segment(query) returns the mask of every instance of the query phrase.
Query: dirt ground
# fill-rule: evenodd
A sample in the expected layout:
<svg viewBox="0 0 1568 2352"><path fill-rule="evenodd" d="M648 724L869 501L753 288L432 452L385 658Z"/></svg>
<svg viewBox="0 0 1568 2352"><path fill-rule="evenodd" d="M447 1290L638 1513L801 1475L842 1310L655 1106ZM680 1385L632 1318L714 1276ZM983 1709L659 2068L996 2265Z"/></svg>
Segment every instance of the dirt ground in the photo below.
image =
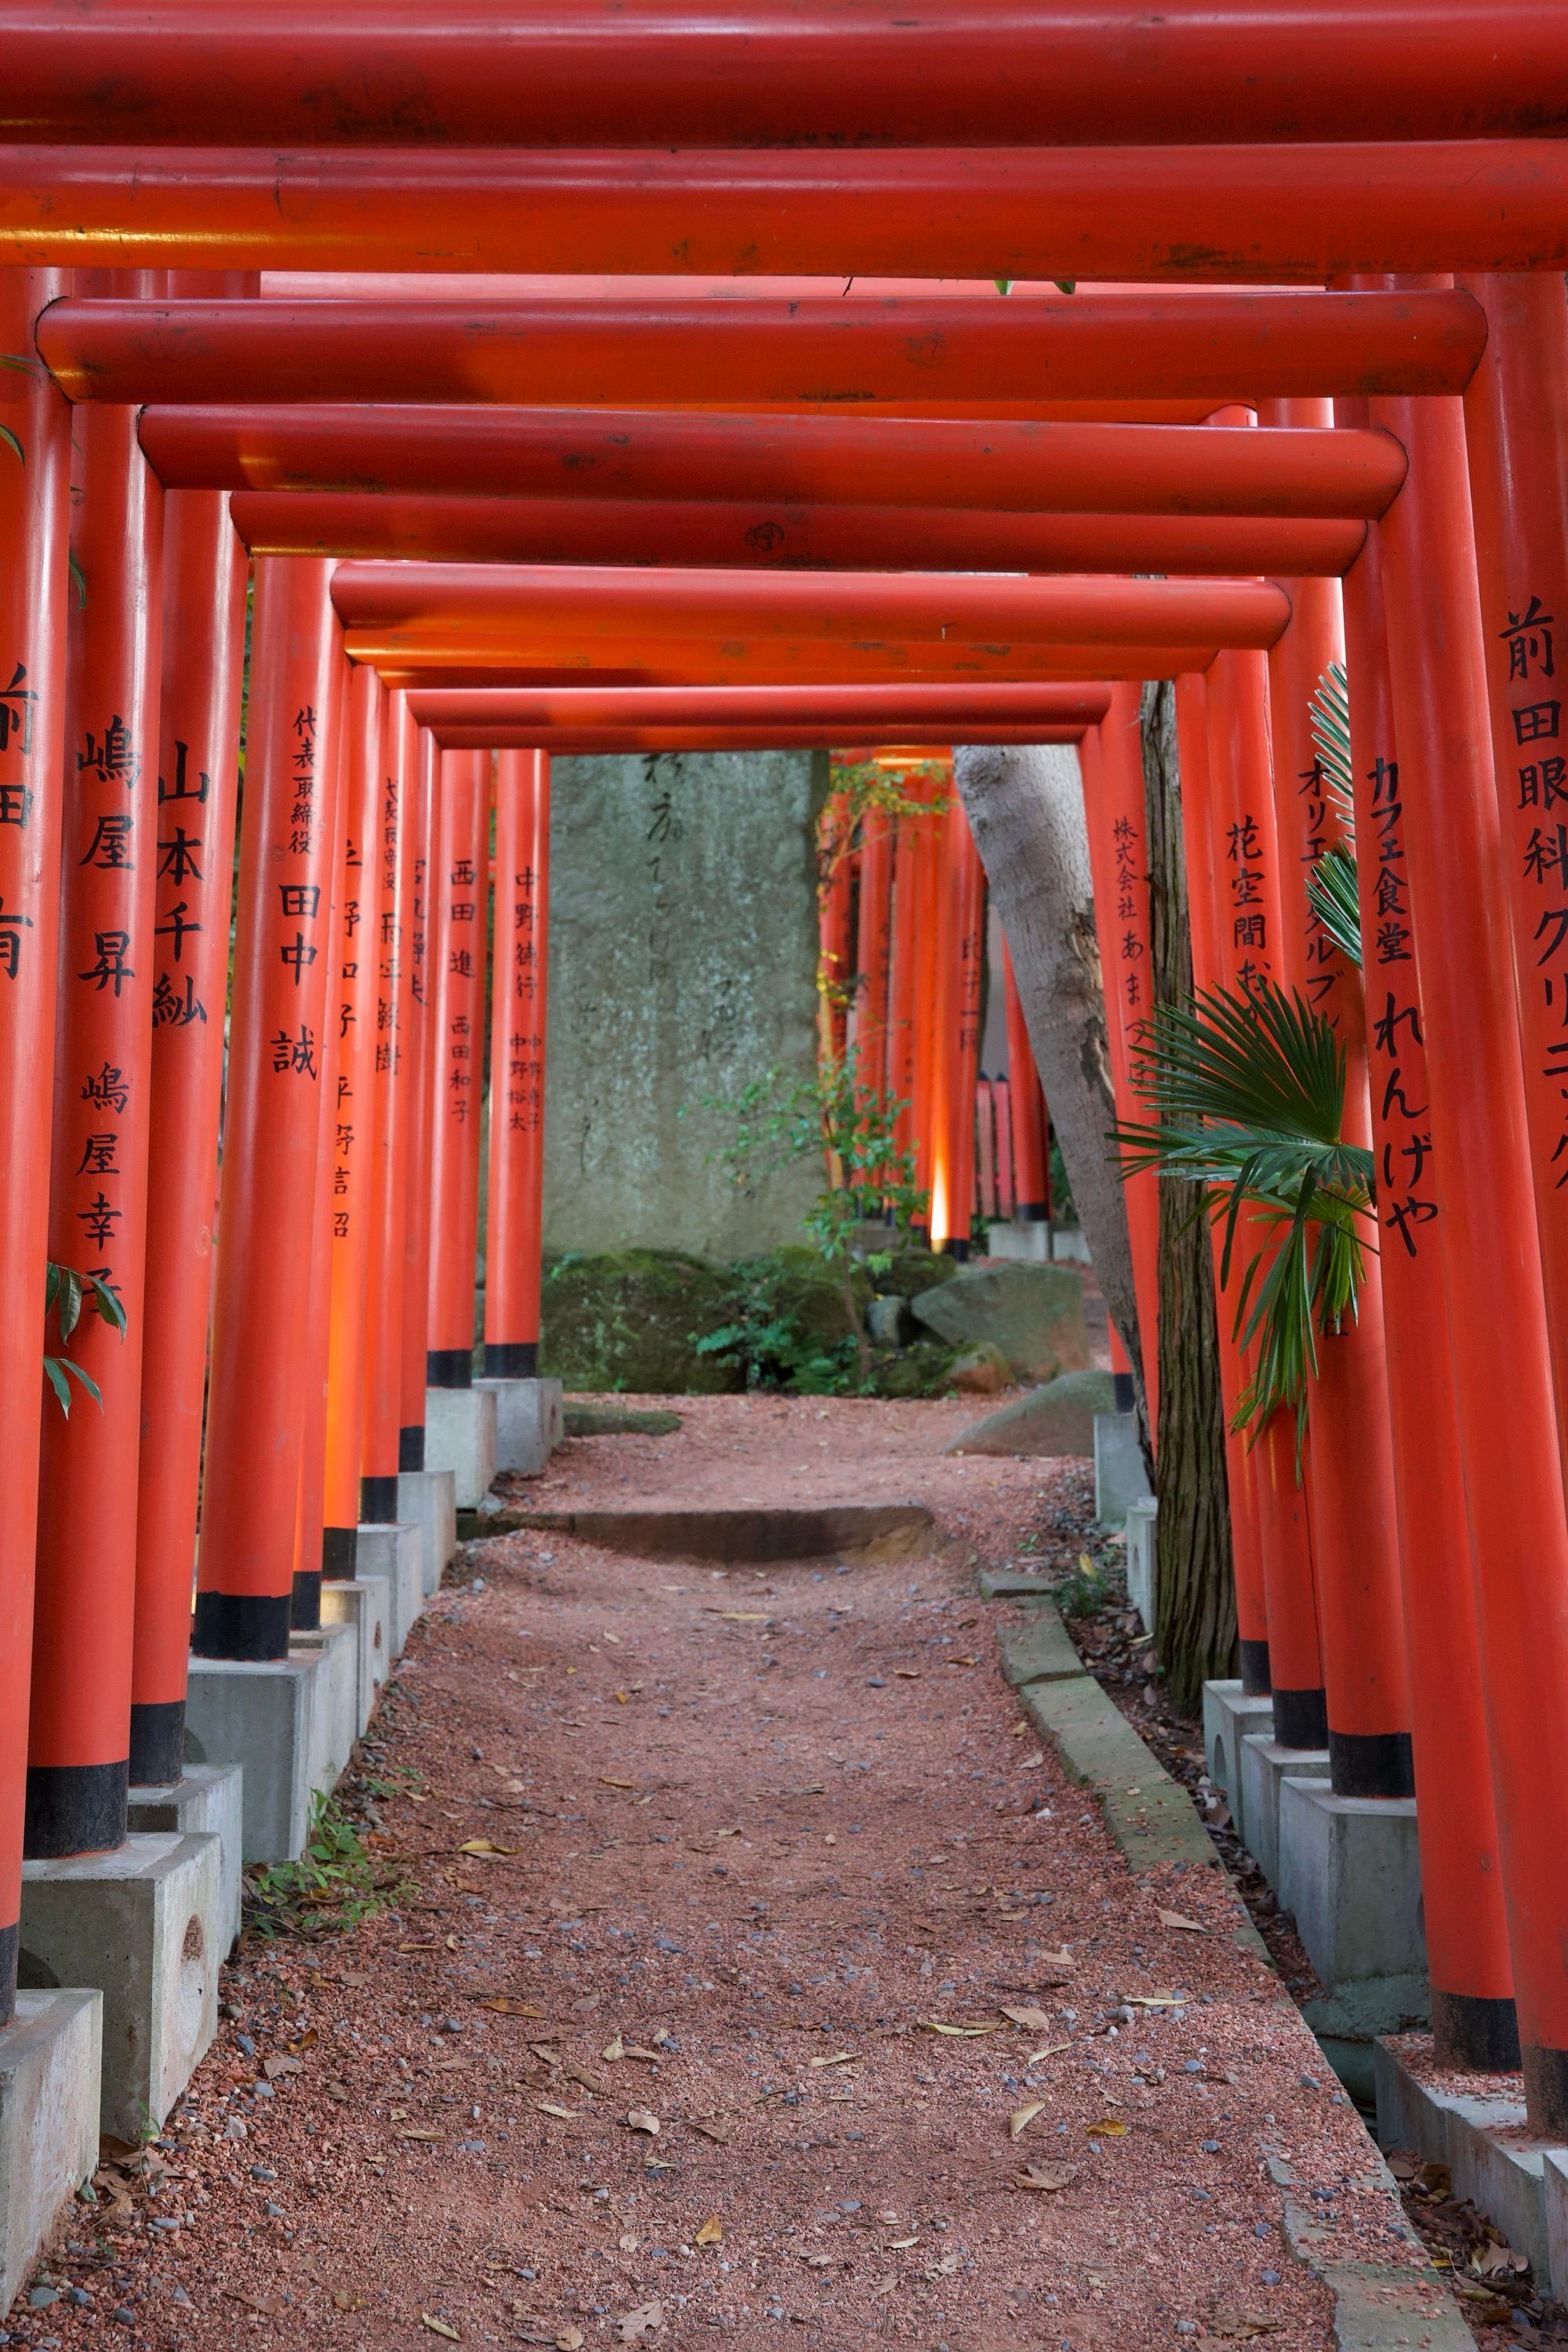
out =
<svg viewBox="0 0 1568 2352"><path fill-rule="evenodd" d="M366 1745L361 1800L377 1853L406 1876L395 1907L342 1937L247 1943L226 1974L219 2041L142 2171L128 2159L7 2320L9 2342L73 2347L105 2331L129 2352L209 2352L248 2341L340 2348L462 2344L855 2346L883 2338L941 2352L1069 2352L1263 2339L1289 2352L1330 2345L1328 2294L1289 2254L1265 2158L1282 2152L1342 2258L1399 2260L1369 2140L1261 1963L1230 1941L1240 1911L1219 1872L1163 1873L1141 1885L1024 1721L995 1665L996 1610L974 1599L976 1565L1072 1561L1091 1506L1087 1465L955 1459L941 1450L971 1415L964 1405L726 1398L681 1401L679 1435L572 1440L528 1496L544 1503L926 1500L940 1539L910 1559L729 1570L626 1558L540 1532L469 1546L414 1637Z"/></svg>

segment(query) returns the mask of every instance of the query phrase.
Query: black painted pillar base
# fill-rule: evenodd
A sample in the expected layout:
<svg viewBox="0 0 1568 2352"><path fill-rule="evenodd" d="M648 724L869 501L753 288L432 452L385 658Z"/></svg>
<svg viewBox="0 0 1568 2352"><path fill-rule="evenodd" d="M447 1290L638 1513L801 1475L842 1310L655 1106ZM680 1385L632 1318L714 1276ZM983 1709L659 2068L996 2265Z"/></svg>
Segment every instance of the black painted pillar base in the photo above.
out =
<svg viewBox="0 0 1568 2352"><path fill-rule="evenodd" d="M1241 1640L1238 1643L1240 1675L1244 1696L1251 1697L1268 1696L1271 1690L1268 1642Z"/></svg>
<svg viewBox="0 0 1568 2352"><path fill-rule="evenodd" d="M321 1581L353 1581L356 1573L357 1564L357 1526L350 1528L323 1527ZM318 1583L317 1601L318 1624L320 1621L320 1587Z"/></svg>
<svg viewBox="0 0 1568 2352"><path fill-rule="evenodd" d="M193 1626L192 1651L196 1656L241 1662L263 1662L285 1659L289 1653L292 1596L234 1594L205 1591L198 1591Z"/></svg>
<svg viewBox="0 0 1568 2352"><path fill-rule="evenodd" d="M1489 2073L1517 2072L1521 2066L1521 2050L1515 2005L1511 1998L1495 1998L1444 1992L1435 1985L1431 1989L1431 2019L1435 2055L1438 2065L1468 2068Z"/></svg>
<svg viewBox="0 0 1568 2352"><path fill-rule="evenodd" d="M1016 1202L1013 1212L1013 1221L1019 1223L1048 1223L1050 1219L1050 1205L1044 1202Z"/></svg>
<svg viewBox="0 0 1568 2352"><path fill-rule="evenodd" d="M1113 1371L1113 1409L1119 1414L1131 1413L1135 1405L1135 1393L1132 1373L1129 1371Z"/></svg>
<svg viewBox="0 0 1568 2352"><path fill-rule="evenodd" d="M1326 1736L1331 1762L1331 1789L1336 1796L1400 1800L1414 1798L1415 1785L1410 1734L1354 1735L1340 1733L1330 1727Z"/></svg>
<svg viewBox="0 0 1568 2352"><path fill-rule="evenodd" d="M425 1469L425 1426L421 1424L401 1427L399 1433L399 1472L420 1473Z"/></svg>
<svg viewBox="0 0 1568 2352"><path fill-rule="evenodd" d="M9 2023L15 2015L17 1966L19 1948L19 1921L0 1928L0 2029Z"/></svg>
<svg viewBox="0 0 1568 2352"><path fill-rule="evenodd" d="M1568 2051L1524 2045L1521 2054L1529 2121L1532 2135L1560 2142L1568 2141Z"/></svg>
<svg viewBox="0 0 1568 2352"><path fill-rule="evenodd" d="M397 1496L397 1477L395 1474L363 1477L361 1481L360 1517L362 1524L376 1525L395 1523L398 1518Z"/></svg>
<svg viewBox="0 0 1568 2352"><path fill-rule="evenodd" d="M297 1570L294 1575L290 1606L290 1628L299 1632L312 1632L320 1629L321 1572L319 1568L312 1570Z"/></svg>
<svg viewBox="0 0 1568 2352"><path fill-rule="evenodd" d="M129 1770L130 1783L135 1787L173 1785L184 1776L184 1762L185 1703L184 1699L176 1701L132 1705Z"/></svg>
<svg viewBox="0 0 1568 2352"><path fill-rule="evenodd" d="M429 1349L426 1356L426 1382L429 1387L440 1389L465 1390L472 1387L472 1349Z"/></svg>
<svg viewBox="0 0 1568 2352"><path fill-rule="evenodd" d="M1280 1747L1304 1750L1324 1750L1329 1745L1325 1692L1321 1688L1285 1690L1274 1688L1274 1742Z"/></svg>
<svg viewBox="0 0 1568 2352"><path fill-rule="evenodd" d="M112 1852L126 1843L129 1764L127 1760L79 1766L28 1766L26 1777L23 1853L27 1860L47 1860Z"/></svg>
<svg viewBox="0 0 1568 2352"><path fill-rule="evenodd" d="M538 1341L499 1343L486 1341L484 1350L484 1377L491 1379L532 1379L538 1376Z"/></svg>
<svg viewBox="0 0 1568 2352"><path fill-rule="evenodd" d="M952 1236L945 1240L942 1245L939 1254L949 1255L960 1263L966 1261L971 1255L971 1244L967 1238Z"/></svg>

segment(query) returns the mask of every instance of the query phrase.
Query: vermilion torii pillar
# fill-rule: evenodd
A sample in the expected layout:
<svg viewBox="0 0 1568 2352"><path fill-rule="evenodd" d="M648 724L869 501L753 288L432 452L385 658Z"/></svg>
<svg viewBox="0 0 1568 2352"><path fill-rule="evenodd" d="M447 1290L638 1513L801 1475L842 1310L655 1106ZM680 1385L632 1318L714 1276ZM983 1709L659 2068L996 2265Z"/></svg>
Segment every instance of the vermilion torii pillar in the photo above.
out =
<svg viewBox="0 0 1568 2352"><path fill-rule="evenodd" d="M330 563L310 560L272 560L257 566L253 613L249 735L241 836L231 1034L200 1560L193 1647L199 1655L247 1659L284 1657L289 1646L305 1405L302 1385L329 971L334 946L329 918L335 847L341 651L330 601Z"/></svg>
<svg viewBox="0 0 1568 2352"><path fill-rule="evenodd" d="M130 413L109 409L79 424L82 490L73 548L85 586L72 632L68 709L61 940L50 1223L52 1255L112 1284L128 1318L124 1339L98 1316L85 1318L73 1355L99 1385L101 1408L79 1397L72 1415L46 1421L40 1474L51 1504L39 1529L27 1780L26 1852L53 1858L119 1847L126 1834L134 1612L154 953L163 950L178 973L195 911L177 901L153 939L163 493L140 454Z"/></svg>
<svg viewBox="0 0 1568 2352"><path fill-rule="evenodd" d="M418 731L407 806L412 877L408 957L407 1033L403 1042L411 1115L406 1145L399 1467L406 1472L424 1469L431 1249L434 1065L437 1059L435 938L439 843L437 790L442 758L428 730Z"/></svg>
<svg viewBox="0 0 1568 2352"><path fill-rule="evenodd" d="M416 1093L410 1037L413 856L416 737L405 694L388 697L382 731L381 799L374 837L381 914L372 948L375 973L369 1255L366 1297L365 1370L358 1512L361 1522L388 1524L398 1520L405 1236L411 1129L422 1107Z"/></svg>
<svg viewBox="0 0 1568 2352"><path fill-rule="evenodd" d="M885 811L874 808L867 811L862 822L857 942L856 1055L859 1086L879 1096L887 1090L889 1001L892 911L893 822Z"/></svg>
<svg viewBox="0 0 1568 2352"><path fill-rule="evenodd" d="M1003 941L1003 964L1008 1059L1009 1116L1013 1158L1014 1194L1012 1215L1020 1222L1049 1223L1051 1212L1048 1114L1029 1038L1006 940Z"/></svg>
<svg viewBox="0 0 1568 2352"><path fill-rule="evenodd" d="M375 672L356 667L350 677L344 715L345 762L342 878L334 919L333 965L330 977L329 1022L336 1026L337 1065L328 1120L330 1141L330 1318L321 1574L330 1579L353 1579L356 1564L367 1362L367 1332L374 1192L378 1149L375 1118L381 1097L375 1083L381 944L384 901L380 835L384 795L384 725L385 695Z"/></svg>
<svg viewBox="0 0 1568 2352"><path fill-rule="evenodd" d="M500 751L496 771L495 934L490 982L489 1139L483 1369L489 1378L531 1379L538 1373L545 1092L551 767L548 753Z"/></svg>
<svg viewBox="0 0 1568 2352"><path fill-rule="evenodd" d="M5 1247L0 1252L0 1375L7 1402L0 1424L0 2025L13 2015L17 1958L37 1528L40 1413L45 1402L38 1367L38 1313L47 1254L52 1082L49 1044L55 1034L60 866L70 468L70 413L52 385L29 369L0 371L0 423L21 447L26 462L0 469L0 531L8 552L0 572L0 1184L6 1204ZM7 351L26 352L37 312L61 289L58 273L0 269L0 339Z"/></svg>
<svg viewBox="0 0 1568 2352"><path fill-rule="evenodd" d="M1500 831L1462 414L1456 403L1376 401L1372 413L1405 443L1411 476L1390 524L1381 529L1393 703L1424 1015L1432 1137L1439 1165L1458 1170L1437 1221L1447 1286L1452 1368L1477 1591L1482 1675L1527 2108L1534 2132L1568 2137L1568 1880L1542 1863L1559 1839L1558 1793L1568 1781L1568 1536L1531 1170L1524 1076L1507 912L1508 879Z"/></svg>
<svg viewBox="0 0 1568 2352"><path fill-rule="evenodd" d="M184 1769L184 1727L213 1274L248 564L220 492L181 491L165 498L163 656L157 784L155 944L152 982L152 1105L130 1765L131 1784L175 1782Z"/></svg>
<svg viewBox="0 0 1568 2352"><path fill-rule="evenodd" d="M433 1389L472 1386L480 1123L483 1100L490 759L485 752L463 751L440 754L436 855L431 877L430 1237L426 1381Z"/></svg>
<svg viewBox="0 0 1568 2352"><path fill-rule="evenodd" d="M1520 2063L1491 1769L1482 1696L1477 1612L1440 1236L1447 1192L1429 1123L1429 1086L1384 606L1381 549L1373 543L1345 583L1344 611L1365 1007L1370 1028L1371 1110L1385 1316L1387 1381L1412 1709L1412 1739L1433 2036L1442 2063L1508 2070Z"/></svg>

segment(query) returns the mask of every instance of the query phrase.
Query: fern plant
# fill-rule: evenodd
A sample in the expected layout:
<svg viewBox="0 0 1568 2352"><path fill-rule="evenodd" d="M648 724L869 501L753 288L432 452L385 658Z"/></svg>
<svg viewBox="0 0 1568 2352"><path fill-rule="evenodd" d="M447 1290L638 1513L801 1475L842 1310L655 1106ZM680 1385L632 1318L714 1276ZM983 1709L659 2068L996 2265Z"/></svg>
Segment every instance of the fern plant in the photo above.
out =
<svg viewBox="0 0 1568 2352"><path fill-rule="evenodd" d="M1336 1331L1354 1312L1364 1267L1364 1225L1372 1215L1373 1165L1371 1151L1343 1140L1346 1057L1331 1024L1299 996L1263 981L1247 991L1204 991L1190 1004L1159 1007L1139 1033L1133 1082L1154 1113L1149 1122L1124 1122L1112 1133L1124 1177L1152 1168L1202 1188L1202 1208L1225 1229L1219 1278L1226 1290L1238 1265L1234 1327L1238 1344L1256 1350L1252 1378L1237 1404L1234 1425L1258 1433L1276 1411L1289 1409L1304 1436L1309 1379L1317 1370L1317 1337Z"/></svg>

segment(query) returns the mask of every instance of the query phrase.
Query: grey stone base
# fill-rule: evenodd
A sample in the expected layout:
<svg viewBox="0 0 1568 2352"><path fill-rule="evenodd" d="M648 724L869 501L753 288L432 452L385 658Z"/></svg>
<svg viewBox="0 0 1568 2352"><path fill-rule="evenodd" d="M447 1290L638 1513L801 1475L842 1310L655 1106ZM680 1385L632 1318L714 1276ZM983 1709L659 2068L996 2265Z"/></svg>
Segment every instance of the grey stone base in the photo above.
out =
<svg viewBox="0 0 1568 2352"><path fill-rule="evenodd" d="M563 1387L559 1379L486 1379L476 1382L476 1389L494 1392L497 1407L496 1469L526 1476L540 1475L564 1435Z"/></svg>
<svg viewBox="0 0 1568 2352"><path fill-rule="evenodd" d="M357 1638L352 1627L325 1623L314 1632L295 1633L291 1646L297 1650L320 1652L323 1659L323 1672L310 1721L311 1741L308 1769L312 1788L330 1793L347 1768L358 1733L358 1666Z"/></svg>
<svg viewBox="0 0 1568 2352"><path fill-rule="evenodd" d="M1530 2136L1522 2095L1516 2100L1473 2097L1439 2092L1422 2083L1384 2042L1373 2052L1377 2137L1384 2147L1413 2150L1426 2160L1450 2166L1454 2196L1469 2201L1498 2228L1515 2250L1528 2256L1538 2285L1561 2296L1568 2284L1568 2149Z"/></svg>
<svg viewBox="0 0 1568 2352"><path fill-rule="evenodd" d="M1426 1964L1415 1801L1336 1796L1324 1780L1287 1775L1280 1782L1279 1819L1279 1901L1294 1916L1300 1937L1320 1979L1330 1993L1349 1983L1389 1982L1393 2013L1382 2025L1385 2032L1408 2012L1408 1982L1424 1980Z"/></svg>
<svg viewBox="0 0 1568 2352"><path fill-rule="evenodd" d="M1136 1610L1145 1631L1155 1634L1156 1552L1157 1504L1155 1498L1143 1494L1131 1501L1126 1511L1126 1573L1129 1601Z"/></svg>
<svg viewBox="0 0 1568 2352"><path fill-rule="evenodd" d="M22 1979L37 1986L96 1985L103 1995L100 2124L103 2132L138 2142L150 2124L159 2128L212 2042L216 2029L218 1972L227 1934L223 1910L221 1842L216 1835L139 1832L111 1854L24 1863L20 1933Z"/></svg>
<svg viewBox="0 0 1568 2352"><path fill-rule="evenodd" d="M362 1737L367 1727L390 1664L392 1612L390 1597L391 1580L387 1575L362 1571L353 1580L325 1580L321 1591L322 1623L348 1626L353 1633L357 1663L357 1730Z"/></svg>
<svg viewBox="0 0 1568 2352"><path fill-rule="evenodd" d="M187 1763L243 1765L243 1857L246 1862L275 1863L299 1858L308 1834L313 1792L336 1781L320 1778L327 1750L340 1744L339 1722L343 1709L352 1727L357 1704L357 1661L342 1645L353 1641L349 1628L326 1628L333 1642L299 1640L284 1661L248 1662L192 1658L185 1715Z"/></svg>
<svg viewBox="0 0 1568 2352"><path fill-rule="evenodd" d="M102 1995L94 1989L21 1991L13 2021L0 2031L0 2322L16 2294L34 2259L48 2242L77 2189L91 2176L99 2156Z"/></svg>
<svg viewBox="0 0 1568 2352"><path fill-rule="evenodd" d="M221 1846L220 1960L226 1957L238 1937L242 1922L243 1865L243 1769L238 1765L213 1766L188 1765L180 1781L168 1787L132 1788L129 1793L128 1825L132 1832L175 1832L182 1835L207 1833L217 1835Z"/></svg>
<svg viewBox="0 0 1568 2352"><path fill-rule="evenodd" d="M1327 1780L1330 1771L1329 1751L1287 1748L1262 1733L1244 1733L1240 1744L1240 1815L1245 1823L1244 1841L1270 1887L1280 1894L1279 1820L1279 1790L1285 1776Z"/></svg>
<svg viewBox="0 0 1568 2352"><path fill-rule="evenodd" d="M452 1471L456 1480L456 1502L458 1508L476 1508L493 1483L497 1469L497 1408L492 1384L461 1389L426 1389L425 1457L427 1468Z"/></svg>
<svg viewBox="0 0 1568 2352"><path fill-rule="evenodd" d="M357 1571L387 1580L390 1617L388 1638L392 1658L399 1656L426 1602L423 1535L418 1524L410 1520L395 1523L362 1523L358 1528Z"/></svg>
<svg viewBox="0 0 1568 2352"><path fill-rule="evenodd" d="M397 1505L399 1522L412 1522L420 1528L422 1568L426 1598L438 1591L445 1570L456 1551L456 1480L451 1470L399 1473Z"/></svg>
<svg viewBox="0 0 1568 2352"><path fill-rule="evenodd" d="M1051 1224L1044 1221L993 1221L988 1227L987 1255L1005 1260L1041 1263L1049 1262L1053 1255Z"/></svg>
<svg viewBox="0 0 1568 2352"><path fill-rule="evenodd" d="M1149 1498L1148 1475L1138 1436L1136 1414L1129 1412L1098 1412L1093 1416L1096 1513L1100 1524L1112 1528L1123 1527L1131 1503Z"/></svg>
<svg viewBox="0 0 1568 2352"><path fill-rule="evenodd" d="M1224 1791L1238 1835L1246 1844L1241 1742L1248 1734L1273 1735L1272 1698L1246 1696L1240 1678L1212 1679L1204 1685L1203 1715L1205 1767L1212 1787Z"/></svg>

